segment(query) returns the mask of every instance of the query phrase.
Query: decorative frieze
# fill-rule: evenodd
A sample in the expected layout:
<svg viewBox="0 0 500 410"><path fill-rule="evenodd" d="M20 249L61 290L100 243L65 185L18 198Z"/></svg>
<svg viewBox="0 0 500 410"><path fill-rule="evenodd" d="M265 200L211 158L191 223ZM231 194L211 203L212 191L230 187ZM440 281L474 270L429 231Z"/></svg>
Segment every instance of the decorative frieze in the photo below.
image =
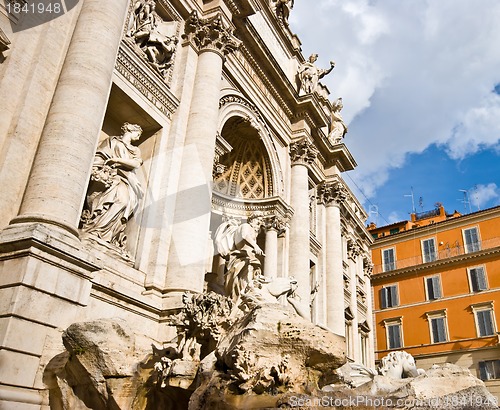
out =
<svg viewBox="0 0 500 410"><path fill-rule="evenodd" d="M299 164L308 165L312 164L316 160L318 153L318 151L314 145L310 143L305 139L291 143L289 147L289 152L291 160L293 165Z"/></svg>
<svg viewBox="0 0 500 410"><path fill-rule="evenodd" d="M241 42L233 36L233 31L229 28L224 26L220 12L206 19L200 18L196 10L191 13L190 18L186 21L185 34L182 36L189 41L200 51L209 50L217 52L223 57L228 54L233 52L240 46Z"/></svg>

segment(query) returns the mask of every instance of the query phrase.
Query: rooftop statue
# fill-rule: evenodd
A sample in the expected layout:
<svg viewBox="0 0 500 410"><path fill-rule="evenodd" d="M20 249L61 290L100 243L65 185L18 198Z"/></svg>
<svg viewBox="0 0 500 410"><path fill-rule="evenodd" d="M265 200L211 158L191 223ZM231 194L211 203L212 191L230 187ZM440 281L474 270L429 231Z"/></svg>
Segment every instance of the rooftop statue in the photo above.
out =
<svg viewBox="0 0 500 410"><path fill-rule="evenodd" d="M335 61L330 61L330 67L327 69L320 69L316 67L315 63L318 57L318 54L312 54L307 61L301 64L298 70L298 76L300 84L299 89L300 90L307 94L312 93L316 88L318 84L319 80L331 72L335 66Z"/></svg>
<svg viewBox="0 0 500 410"><path fill-rule="evenodd" d="M334 103L332 107L330 128L328 136L328 140L333 144L337 144L341 143L346 134L348 130L347 126L344 122L340 112L343 107L342 98L338 98Z"/></svg>
<svg viewBox="0 0 500 410"><path fill-rule="evenodd" d="M290 13L293 8L294 4L294 0L273 0L274 3L276 3L275 8L276 14L278 18L284 25L288 26L288 20Z"/></svg>
<svg viewBox="0 0 500 410"><path fill-rule="evenodd" d="M139 148L132 144L138 141L142 133L142 128L135 124L124 123L121 136L109 136L100 144L95 155L86 200L87 208L82 212L83 232L93 235L122 249L125 248L126 240L125 229L128 221L137 209L140 200L143 196L143 190L135 172L142 164L141 153Z"/></svg>

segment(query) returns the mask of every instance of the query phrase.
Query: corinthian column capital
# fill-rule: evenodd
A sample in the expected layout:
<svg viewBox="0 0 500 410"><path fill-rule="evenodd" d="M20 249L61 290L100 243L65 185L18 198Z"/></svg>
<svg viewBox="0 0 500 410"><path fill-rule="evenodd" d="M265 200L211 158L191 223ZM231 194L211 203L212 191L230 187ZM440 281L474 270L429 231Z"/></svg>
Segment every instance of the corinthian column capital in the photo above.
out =
<svg viewBox="0 0 500 410"><path fill-rule="evenodd" d="M264 218L264 226L266 230L272 230L270 229L277 231L279 235L280 234L284 232L286 230L288 221L287 219L281 216L277 215L271 215Z"/></svg>
<svg viewBox="0 0 500 410"><path fill-rule="evenodd" d="M292 163L292 165L299 164L307 165L308 164L312 164L316 158L318 154L318 150L310 143L306 139L302 139L302 140L291 143L289 147L289 152Z"/></svg>
<svg viewBox="0 0 500 410"><path fill-rule="evenodd" d="M324 182L318 186L317 190L318 192L318 202L323 204L327 206L332 205L339 205L344 202L348 196L348 192L344 184L338 181L333 182Z"/></svg>
<svg viewBox="0 0 500 410"><path fill-rule="evenodd" d="M182 37L189 40L197 48L199 52L208 50L218 53L223 57L228 54L234 52L240 46L241 42L233 36L233 31L229 28L224 26L221 14L220 13L208 18L200 18L197 12L193 11L186 22L185 33Z"/></svg>

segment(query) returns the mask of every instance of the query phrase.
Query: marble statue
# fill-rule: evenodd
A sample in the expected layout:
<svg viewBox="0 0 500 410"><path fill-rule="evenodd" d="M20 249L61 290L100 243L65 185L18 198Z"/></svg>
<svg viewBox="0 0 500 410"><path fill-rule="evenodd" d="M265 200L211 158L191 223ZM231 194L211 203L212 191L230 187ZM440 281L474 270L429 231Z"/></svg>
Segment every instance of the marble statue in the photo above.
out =
<svg viewBox="0 0 500 410"><path fill-rule="evenodd" d="M298 70L298 76L300 84L299 90L305 91L303 93L309 94L313 92L316 88L319 80L328 74L332 71L335 65L335 61L330 61L330 67L327 69L320 69L316 67L315 63L317 59L318 55L313 53L306 62L302 63Z"/></svg>
<svg viewBox="0 0 500 410"><path fill-rule="evenodd" d="M82 231L87 234L91 234L122 249L125 248L126 240L125 229L128 221L137 209L140 200L143 196L143 190L135 172L142 164L140 149L134 145L140 138L142 129L139 125L124 123L121 136L109 136L100 144L95 155L86 200L86 208L82 214Z"/></svg>
<svg viewBox="0 0 500 410"><path fill-rule="evenodd" d="M230 297L236 306L241 299L241 295L248 285L252 283L253 279L261 274L261 263L257 256L265 256L262 250L257 243L257 237L263 223L255 214L248 217L247 222L241 224L236 219L231 219L221 224L215 234L215 243L217 251L226 261L226 270L224 284L226 295Z"/></svg>
<svg viewBox="0 0 500 410"><path fill-rule="evenodd" d="M400 379L410 377L416 377L419 375L424 373L424 371L416 367L415 361L412 355L404 351L395 351L390 353L382 359L378 368L378 372L382 375L395 379Z"/></svg>
<svg viewBox="0 0 500 410"><path fill-rule="evenodd" d="M135 4L126 35L132 38L154 68L158 70L163 77L172 64L172 57L175 51L178 40L176 36L168 36L161 32L160 26L163 21L159 15L155 12L156 4L154 0L138 0Z"/></svg>
<svg viewBox="0 0 500 410"><path fill-rule="evenodd" d="M288 26L288 20L290 13L291 9L293 9L294 4L294 0L274 0L272 1L277 4L275 4L275 8L276 14L278 18L283 24Z"/></svg>
<svg viewBox="0 0 500 410"><path fill-rule="evenodd" d="M333 144L339 144L342 140L347 132L348 128L344 122L340 112L343 107L342 98L338 98L334 103L332 107L331 118L331 123L329 133L327 139Z"/></svg>

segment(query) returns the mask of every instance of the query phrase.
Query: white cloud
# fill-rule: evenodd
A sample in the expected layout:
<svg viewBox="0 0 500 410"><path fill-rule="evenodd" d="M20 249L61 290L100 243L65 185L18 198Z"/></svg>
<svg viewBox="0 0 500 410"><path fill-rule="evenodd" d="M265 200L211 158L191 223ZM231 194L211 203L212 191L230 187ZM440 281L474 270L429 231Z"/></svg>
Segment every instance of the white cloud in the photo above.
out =
<svg viewBox="0 0 500 410"><path fill-rule="evenodd" d="M495 202L495 205L498 204L500 197L500 190L495 183L489 183L485 185L480 184L473 188L468 191L469 199L473 208L482 209L491 205L491 202Z"/></svg>
<svg viewBox="0 0 500 410"><path fill-rule="evenodd" d="M382 0L316 0L313 7L310 1L296 0L291 19L291 29L299 34L305 55L315 52L319 53L319 65L327 67L329 59L337 62L334 72L322 80L332 92L332 99L342 95L344 103L343 115L350 128L345 141L359 165L353 176L369 197L387 180L388 170L403 166L407 154L421 152L431 144L445 146L451 158L460 159L484 147L494 147L500 138L500 97L491 92L495 84L500 83L500 54L497 49L500 42L500 2L496 0Z"/></svg>

